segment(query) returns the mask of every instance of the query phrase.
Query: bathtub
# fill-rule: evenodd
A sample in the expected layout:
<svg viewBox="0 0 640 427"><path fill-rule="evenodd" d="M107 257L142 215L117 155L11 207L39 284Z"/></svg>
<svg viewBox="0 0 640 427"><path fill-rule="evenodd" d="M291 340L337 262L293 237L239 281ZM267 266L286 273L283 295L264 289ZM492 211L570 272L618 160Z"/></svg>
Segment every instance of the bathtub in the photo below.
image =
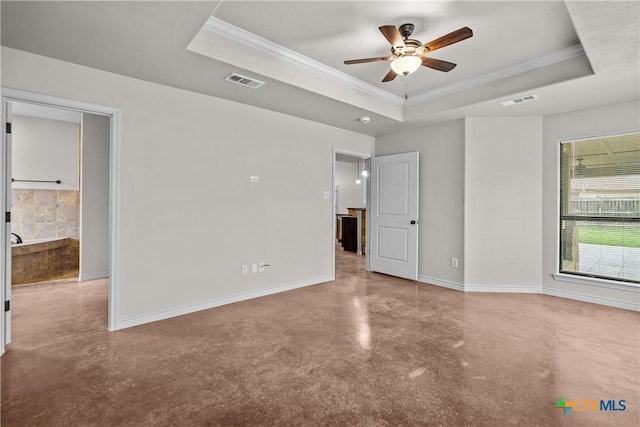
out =
<svg viewBox="0 0 640 427"><path fill-rule="evenodd" d="M41 239L27 240L19 244L12 244L11 248L12 258L12 285L31 283L57 279L67 276L79 267L79 241L71 238L52 238L50 239Z"/></svg>
<svg viewBox="0 0 640 427"><path fill-rule="evenodd" d="M24 240L22 243L12 243L12 252L13 254L17 253L21 254L26 253L30 251L38 251L50 248L60 247L65 245L65 240L70 238L45 238L41 239Z"/></svg>

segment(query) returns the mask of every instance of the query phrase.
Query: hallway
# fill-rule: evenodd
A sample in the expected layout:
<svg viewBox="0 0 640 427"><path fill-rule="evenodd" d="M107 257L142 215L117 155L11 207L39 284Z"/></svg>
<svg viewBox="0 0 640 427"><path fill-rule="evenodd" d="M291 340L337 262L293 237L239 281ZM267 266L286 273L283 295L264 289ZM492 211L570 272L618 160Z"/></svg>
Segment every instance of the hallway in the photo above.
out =
<svg viewBox="0 0 640 427"><path fill-rule="evenodd" d="M62 426L254 425L277 426L340 425L459 425L636 426L639 420L639 313L541 295L515 294L468 294L364 271L364 257L336 250L336 281L255 299L112 333L106 332L107 284L105 280L24 286L13 290L14 339L2 359L2 426ZM627 411L618 413L572 411L566 416L553 407L559 399L626 399Z"/></svg>

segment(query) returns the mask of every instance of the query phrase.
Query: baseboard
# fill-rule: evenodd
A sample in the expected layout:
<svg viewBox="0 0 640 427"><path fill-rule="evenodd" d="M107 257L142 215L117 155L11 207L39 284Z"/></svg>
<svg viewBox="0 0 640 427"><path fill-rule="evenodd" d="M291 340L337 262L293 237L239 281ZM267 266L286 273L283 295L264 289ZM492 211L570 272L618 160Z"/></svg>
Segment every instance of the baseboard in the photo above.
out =
<svg viewBox="0 0 640 427"><path fill-rule="evenodd" d="M425 283L459 291L464 291L465 287L463 284L455 282L442 279L438 279L426 276L418 275L418 281Z"/></svg>
<svg viewBox="0 0 640 427"><path fill-rule="evenodd" d="M519 293L542 294L609 306L634 311L640 311L640 303L636 303L615 299L588 295L580 293L563 291L552 289L544 289L540 286L501 286L491 285L487 286L475 285L466 285L455 282L419 275L417 281L429 284L465 292L509 293Z"/></svg>
<svg viewBox="0 0 640 427"><path fill-rule="evenodd" d="M304 281L296 282L281 286L264 290L242 293L225 298L177 308L145 315L122 321L117 321L114 330L118 330L137 326L148 323L171 318L229 304L287 291L331 281L330 277L327 276Z"/></svg>
<svg viewBox="0 0 640 427"><path fill-rule="evenodd" d="M98 279L109 278L109 272L105 271L105 272L94 273L86 274L80 274L78 279L79 281L94 280Z"/></svg>
<svg viewBox="0 0 640 427"><path fill-rule="evenodd" d="M500 286L492 285L488 286L474 285L467 285L447 280L435 278L427 276L419 275L418 277L418 281L459 291L468 292L483 292L506 293L542 293L542 287L532 286Z"/></svg>
<svg viewBox="0 0 640 427"><path fill-rule="evenodd" d="M221 299L145 315L118 322L114 330L118 330L179 316L224 305L269 295L327 282L332 280L327 276L288 284L274 288L252 292L248 292ZM474 285L466 286L456 282L419 275L418 281L427 284L443 287L454 290L472 292L521 293L537 293L609 306L636 311L640 311L640 304L610 298L596 297L579 293L562 291L551 289L544 289L534 286L512 286L508 287L496 286L480 286ZM80 280L89 280L108 277L108 273L93 275L83 275Z"/></svg>
<svg viewBox="0 0 640 427"><path fill-rule="evenodd" d="M580 293L556 290L557 289L544 289L544 294L547 295L575 300L609 306L619 308L635 311L640 311L640 303L636 303L615 299L588 295Z"/></svg>
<svg viewBox="0 0 640 427"><path fill-rule="evenodd" d="M523 286L508 286L486 285L488 286L480 285L465 285L463 289L467 292L479 292L502 293L531 293L538 294L542 293L542 286L533 286L529 285Z"/></svg>

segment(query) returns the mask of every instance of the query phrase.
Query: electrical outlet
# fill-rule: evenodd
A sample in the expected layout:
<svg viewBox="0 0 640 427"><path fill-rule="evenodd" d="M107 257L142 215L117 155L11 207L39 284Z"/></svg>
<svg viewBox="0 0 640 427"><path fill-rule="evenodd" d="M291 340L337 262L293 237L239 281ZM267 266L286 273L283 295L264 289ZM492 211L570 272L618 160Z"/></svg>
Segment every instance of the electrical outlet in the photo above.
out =
<svg viewBox="0 0 640 427"><path fill-rule="evenodd" d="M262 263L259 263L258 270L260 272L264 272L265 268L270 266L270 264L264 263L260 262Z"/></svg>
<svg viewBox="0 0 640 427"><path fill-rule="evenodd" d="M451 266L455 268L458 268L459 264L458 262L458 258L451 258Z"/></svg>
<svg viewBox="0 0 640 427"><path fill-rule="evenodd" d="M241 268L242 275L247 275L248 273L248 265L242 265L242 270Z"/></svg>

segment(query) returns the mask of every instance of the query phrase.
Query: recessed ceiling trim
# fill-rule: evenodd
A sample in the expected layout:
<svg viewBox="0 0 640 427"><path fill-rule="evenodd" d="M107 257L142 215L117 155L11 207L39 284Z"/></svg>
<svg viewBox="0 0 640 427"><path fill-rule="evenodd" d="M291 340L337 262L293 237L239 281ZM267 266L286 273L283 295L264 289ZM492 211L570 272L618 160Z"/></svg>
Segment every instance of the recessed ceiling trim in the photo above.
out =
<svg viewBox="0 0 640 427"><path fill-rule="evenodd" d="M436 98L470 89L476 87L495 81L521 74L530 71L568 60L585 54L584 50L581 44L577 44L556 52L511 66L438 88L415 96L405 102L405 106L421 103L432 100Z"/></svg>
<svg viewBox="0 0 640 427"><path fill-rule="evenodd" d="M210 16L205 24L204 28L216 34L233 40L252 48L258 49L265 53L278 57L298 66L327 76L341 83L398 106L402 106L405 102L403 98L393 94L338 70L303 55L285 47L217 18Z"/></svg>

